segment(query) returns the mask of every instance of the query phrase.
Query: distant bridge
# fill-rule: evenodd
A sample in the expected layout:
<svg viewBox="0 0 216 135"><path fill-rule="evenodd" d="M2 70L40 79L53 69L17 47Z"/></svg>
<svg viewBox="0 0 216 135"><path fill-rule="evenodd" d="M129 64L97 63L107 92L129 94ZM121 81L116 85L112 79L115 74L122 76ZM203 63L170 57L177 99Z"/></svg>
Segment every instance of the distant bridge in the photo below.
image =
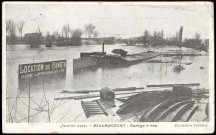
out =
<svg viewBox="0 0 216 135"><path fill-rule="evenodd" d="M101 44L103 43L103 38L81 38L83 46L84 45L88 45Z"/></svg>

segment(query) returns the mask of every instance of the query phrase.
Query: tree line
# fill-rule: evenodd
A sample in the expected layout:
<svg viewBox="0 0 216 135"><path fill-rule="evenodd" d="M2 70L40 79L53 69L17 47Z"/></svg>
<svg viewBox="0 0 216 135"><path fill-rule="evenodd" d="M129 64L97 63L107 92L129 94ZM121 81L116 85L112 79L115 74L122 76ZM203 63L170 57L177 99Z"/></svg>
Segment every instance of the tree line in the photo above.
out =
<svg viewBox="0 0 216 135"><path fill-rule="evenodd" d="M63 25L62 29L59 33L59 31L55 31L51 34L48 32L47 31L46 38L48 43L55 41L57 45L62 45L60 46L66 45L70 45L77 46L82 44L82 42L81 38L83 35L87 37L88 38L97 38L99 34L97 30L96 31L96 26L90 23L85 25L84 28L84 30L80 29L72 29L69 24L67 24Z"/></svg>
<svg viewBox="0 0 216 135"><path fill-rule="evenodd" d="M80 29L72 29L69 25L69 23L63 25L61 30L52 32L52 35L48 30L43 37L40 26L38 24L36 31L31 33L26 33L23 37L23 29L25 25L25 21L22 20L17 22L11 19L10 19L6 21L6 44L13 44L24 43L28 44L32 47L37 47L41 44L45 43L46 44L68 45L74 45L74 46L83 44L82 43L81 40L82 35L83 35L88 38L97 38L99 34L97 30L96 31L96 26L90 23L85 25L84 28L84 30Z"/></svg>
<svg viewBox="0 0 216 135"><path fill-rule="evenodd" d="M194 38L185 38L183 41L183 26L181 26L179 30L180 31L177 31L175 35L165 38L164 35L164 31L154 31L152 35L151 32L147 30L145 30L142 36L138 37L131 38L125 39L121 39L122 42L128 45L142 45L146 47L149 46L154 46L152 47L167 45L175 45L181 47L185 47L197 49L201 50L208 51L209 41L210 40L206 39L203 44L202 41L200 37L200 33L196 32L194 36Z"/></svg>
<svg viewBox="0 0 216 135"><path fill-rule="evenodd" d="M96 26L90 23L85 25L83 29L72 29L69 24L69 23L63 25L61 30L57 31L53 31L51 35L49 31L45 32L45 36L42 35L41 29L39 25L37 27L36 32L32 33L26 33L24 37L23 36L23 29L25 25L25 21L21 20L21 21L16 22L10 19L6 21L6 28L7 36L6 43L9 44L16 44L20 42L28 44L32 47L38 47L39 45L44 43L50 45L55 44L61 46L69 45L76 46L81 45L82 41L81 37L85 37L88 39L95 38L92 40L98 41L98 39L97 39L99 35L98 31L96 30ZM174 45L181 47L183 46L186 47L198 49L206 51L208 51L209 41L207 38L203 44L200 38L200 33L196 32L194 36L194 38L189 38L191 39L185 38L183 41L183 26L181 26L179 30L173 35L169 37L164 38L164 32L163 30L159 31L154 31L153 33L149 32L151 31L145 30L142 36L124 39L119 39L115 40L115 37L105 38L103 38L103 42L108 44L123 43L127 44L128 45L136 45L151 46Z"/></svg>
<svg viewBox="0 0 216 135"><path fill-rule="evenodd" d="M18 33L21 38L22 36L23 28L25 24L25 22L23 20L16 22L10 19L8 20L6 20L6 40L7 44L14 44L16 43L18 39L17 35Z"/></svg>

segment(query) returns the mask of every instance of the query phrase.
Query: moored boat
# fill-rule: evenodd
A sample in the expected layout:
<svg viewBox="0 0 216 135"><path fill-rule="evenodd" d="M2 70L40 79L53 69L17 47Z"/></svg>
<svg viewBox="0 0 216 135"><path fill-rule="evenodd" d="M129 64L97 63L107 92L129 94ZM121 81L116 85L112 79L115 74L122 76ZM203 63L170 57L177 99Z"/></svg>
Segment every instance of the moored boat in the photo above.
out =
<svg viewBox="0 0 216 135"><path fill-rule="evenodd" d="M112 66L116 67L127 66L140 63L141 62L160 55L162 54L155 52L144 52L140 53L131 55L128 55L124 57L117 55L101 53L96 53L101 55L94 55L94 53L81 53L85 55L86 56L76 59L73 60L74 68L74 69L78 69L83 68L94 66L101 66L105 67L108 66L108 67Z"/></svg>
<svg viewBox="0 0 216 135"><path fill-rule="evenodd" d="M126 53L127 51L120 49L114 49L112 52L115 54L106 54L106 52L104 52L104 43L103 45L102 52L81 52L80 56L81 56L80 58L76 59L73 60L73 68L74 70L79 69L95 66L100 66L107 67L105 66L112 67L118 67L127 66L139 63L141 62L158 56L162 54L160 53L151 51L134 54L128 54ZM119 54L121 55L118 55Z"/></svg>

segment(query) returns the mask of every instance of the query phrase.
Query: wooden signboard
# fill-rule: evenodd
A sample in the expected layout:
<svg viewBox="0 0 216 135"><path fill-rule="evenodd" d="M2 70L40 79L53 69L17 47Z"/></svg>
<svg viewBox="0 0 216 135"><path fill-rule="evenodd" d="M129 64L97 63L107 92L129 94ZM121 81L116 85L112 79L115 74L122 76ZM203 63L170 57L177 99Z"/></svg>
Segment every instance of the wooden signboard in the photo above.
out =
<svg viewBox="0 0 216 135"><path fill-rule="evenodd" d="M57 61L53 61L38 63L23 64L19 65L19 79L29 78L37 76L52 74L59 73L66 73L66 60L61 60Z"/></svg>

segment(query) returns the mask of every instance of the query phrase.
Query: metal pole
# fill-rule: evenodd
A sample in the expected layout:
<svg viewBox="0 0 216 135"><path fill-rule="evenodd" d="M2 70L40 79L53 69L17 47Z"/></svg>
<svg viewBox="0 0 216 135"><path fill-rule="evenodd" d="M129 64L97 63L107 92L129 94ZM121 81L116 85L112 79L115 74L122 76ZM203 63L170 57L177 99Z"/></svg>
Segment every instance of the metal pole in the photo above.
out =
<svg viewBox="0 0 216 135"><path fill-rule="evenodd" d="M30 79L29 81L29 98L28 96L29 100L28 111L28 123L30 123Z"/></svg>

